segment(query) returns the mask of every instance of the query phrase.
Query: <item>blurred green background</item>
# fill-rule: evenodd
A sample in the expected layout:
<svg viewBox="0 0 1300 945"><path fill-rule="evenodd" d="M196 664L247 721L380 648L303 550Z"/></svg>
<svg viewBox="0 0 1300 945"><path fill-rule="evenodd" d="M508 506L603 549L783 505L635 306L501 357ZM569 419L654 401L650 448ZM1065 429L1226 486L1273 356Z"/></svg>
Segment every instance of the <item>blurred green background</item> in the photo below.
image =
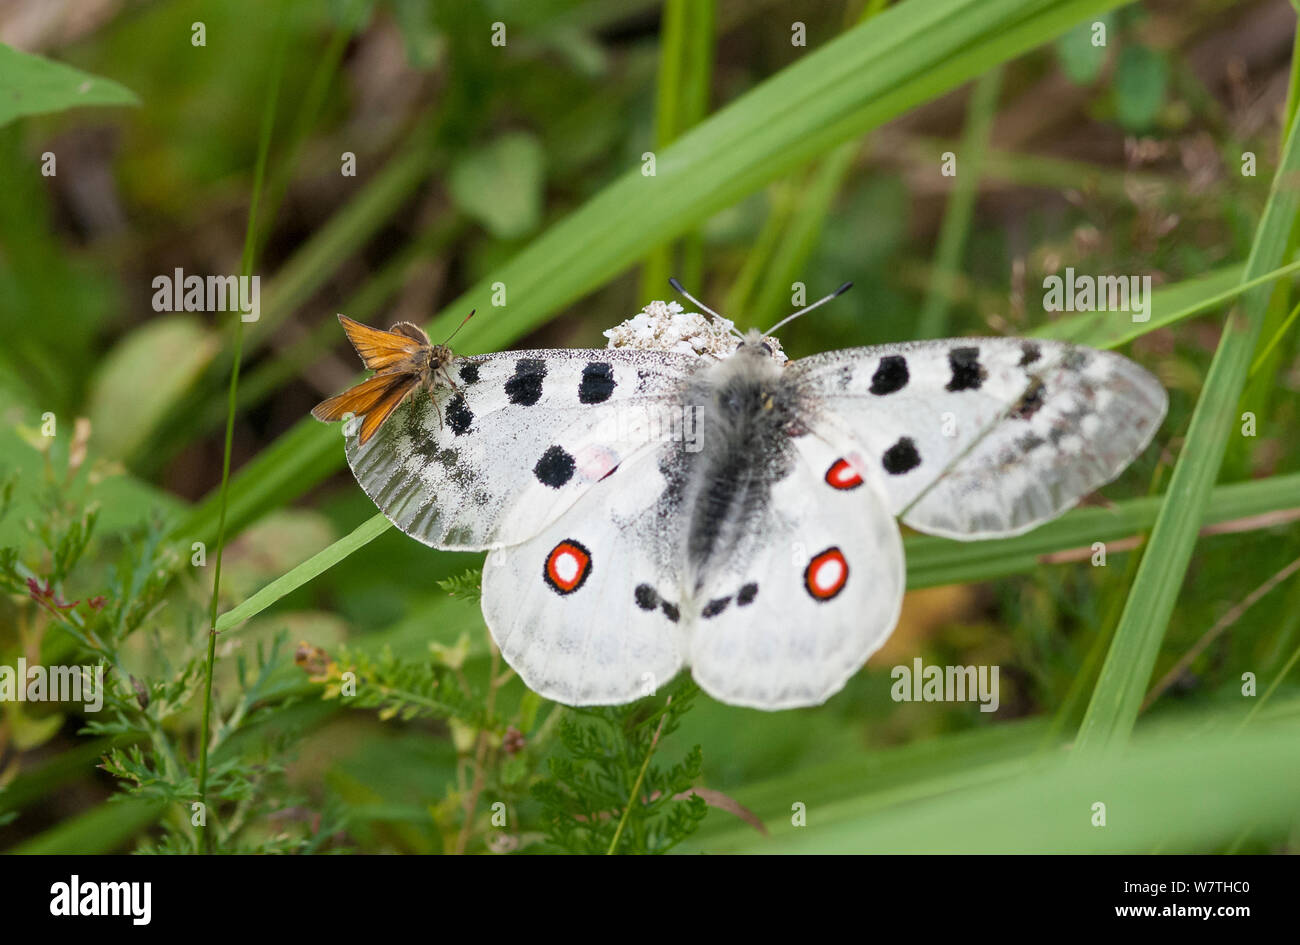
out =
<svg viewBox="0 0 1300 945"><path fill-rule="evenodd" d="M1169 2L645 0L329 0L101 0L52 5L32 0L0 9L0 321L0 473L4 494L0 664L108 662L115 696L95 719L74 705L0 703L0 848L79 852L194 849L204 669L230 372L240 349L220 611L227 612L376 514L345 468L339 433L309 419L310 406L359 376L334 313L381 325L409 319L440 337L477 306L456 350L603 345L602 332L668 292L669 274L747 328L789 312L795 281L814 298L851 279L853 292L782 333L791 357L852 345L966 334L1053 334L1122 350L1160 376L1172 406L1155 446L1083 509L1025 538L974 546L908 537L910 596L889 644L825 707L769 714L722 706L700 694L654 751L665 769L701 746L696 785L710 805L697 830L662 828L687 851L1077 850L1282 852L1298 843L1300 558L1300 358L1289 279L1272 276L1237 309L1255 333L1210 368L1241 279L1268 274L1295 259L1292 196L1269 193L1296 105L1295 12L1286 0ZM498 676L472 590L480 556L434 553L390 528L218 638L214 696L211 845L219 849L508 852L564 849L538 785L561 782L570 718ZM1043 312L1042 279L1071 265L1079 273L1149 275L1159 290L1151 323ZM240 331L232 316L152 310L156 275L239 273L244 265L262 278L261 319ZM919 656L928 664L1000 665L1001 707L892 701L890 668ZM1173 574L1138 574L1137 538L1152 527L1179 455L1187 465L1156 533ZM330 690L341 670L360 665L383 694L349 707ZM604 715L617 745L645 747L645 706ZM1070 747L1084 720L1109 734L1096 754ZM631 830L623 850L654 849L654 831ZM1104 568L1090 563L1095 540L1110 543ZM1093 826L1095 801L1110 807L1108 826Z"/></svg>

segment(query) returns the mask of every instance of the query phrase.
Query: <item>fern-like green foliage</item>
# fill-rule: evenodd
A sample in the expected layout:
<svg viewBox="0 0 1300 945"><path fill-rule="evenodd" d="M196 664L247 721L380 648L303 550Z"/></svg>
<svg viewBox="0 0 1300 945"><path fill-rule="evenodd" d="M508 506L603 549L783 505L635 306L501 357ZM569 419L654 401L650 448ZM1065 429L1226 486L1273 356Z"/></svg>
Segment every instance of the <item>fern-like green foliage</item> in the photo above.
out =
<svg viewBox="0 0 1300 945"><path fill-rule="evenodd" d="M504 729L504 725L485 718L481 697L457 675L455 666L436 660L422 661L400 660L387 647L375 658L359 650L342 648L334 658L315 668L300 656L299 662L311 675L312 682L324 684L323 699L341 699L349 708L376 710L382 720L396 718L404 721L419 717L444 719L455 718L477 727ZM316 659L329 659L322 653Z"/></svg>
<svg viewBox="0 0 1300 945"><path fill-rule="evenodd" d="M437 582L438 586L450 596L477 602L481 600L482 568L471 568L460 574Z"/></svg>
<svg viewBox="0 0 1300 945"><path fill-rule="evenodd" d="M689 792L701 774L702 752L698 744L679 762L666 767L655 763L653 756L662 740L674 731L699 690L689 680L665 698L646 700L628 706L575 709L559 723L561 751L550 759L551 778L534 784L532 794L543 805L542 821L549 843L571 853L664 853L692 834L708 812L704 799Z"/></svg>
<svg viewBox="0 0 1300 945"><path fill-rule="evenodd" d="M342 831L339 817L307 810L307 798L291 795L286 785L283 760L300 733L287 724L277 733L244 738L238 753L221 750L230 738L255 732L259 724L292 705L296 697L285 688L286 676L293 676L286 635L282 633L268 646L258 645L252 659L240 653L236 667L237 693L215 713L212 742L215 761L209 776L206 808L198 804L197 767L186 732L202 699L203 665L200 620L190 597L174 586L176 549L164 540L164 526L157 519L125 533L115 565L104 572L87 552L97 544L95 508L80 508L53 477L46 485L40 516L26 522L26 531L37 540L27 548L0 548L0 589L7 597L0 618L26 622L30 634L39 638L50 629L68 635L74 646L60 660L103 667L104 686L102 711L86 718L79 733L110 740L99 767L117 780L120 790L113 798L152 801L161 811L157 834L142 844L142 852L195 852L200 821L215 829L215 847L223 852L313 852ZM152 633L149 649L153 661L144 669L131 636ZM13 480L0 484L0 515L5 511L13 490ZM11 821L17 812L5 810L5 795L0 791L0 820ZM166 609L168 620L156 619Z"/></svg>

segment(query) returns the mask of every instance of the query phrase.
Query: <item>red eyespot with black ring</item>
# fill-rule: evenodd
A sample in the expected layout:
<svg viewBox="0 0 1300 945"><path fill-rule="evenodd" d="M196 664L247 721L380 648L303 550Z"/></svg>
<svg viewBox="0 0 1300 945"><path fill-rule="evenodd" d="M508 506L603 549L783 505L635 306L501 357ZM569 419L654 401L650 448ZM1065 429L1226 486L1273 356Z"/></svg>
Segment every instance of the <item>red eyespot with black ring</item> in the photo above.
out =
<svg viewBox="0 0 1300 945"><path fill-rule="evenodd" d="M850 490L862 485L863 481L861 477L846 459L840 458L829 467L825 475L825 481L835 489L844 490Z"/></svg>
<svg viewBox="0 0 1300 945"><path fill-rule="evenodd" d="M849 570L845 557L838 547L830 547L816 555L811 559L804 573L805 585L808 592L816 601L823 602L831 600L841 592L846 584Z"/></svg>
<svg viewBox="0 0 1300 945"><path fill-rule="evenodd" d="M557 544L547 556L543 572L546 583L558 594L565 595L572 593L579 589L591 573L591 554L585 546L573 539L567 539Z"/></svg>

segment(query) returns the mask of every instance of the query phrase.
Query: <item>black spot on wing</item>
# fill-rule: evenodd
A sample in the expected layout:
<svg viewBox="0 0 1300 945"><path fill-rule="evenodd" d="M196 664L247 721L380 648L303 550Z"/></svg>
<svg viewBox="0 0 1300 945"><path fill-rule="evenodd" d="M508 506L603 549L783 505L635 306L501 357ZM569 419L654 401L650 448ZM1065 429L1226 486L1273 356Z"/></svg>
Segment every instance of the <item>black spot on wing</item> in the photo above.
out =
<svg viewBox="0 0 1300 945"><path fill-rule="evenodd" d="M731 597L727 596L710 601L702 610L702 616L706 618L711 618L723 612L730 602Z"/></svg>
<svg viewBox="0 0 1300 945"><path fill-rule="evenodd" d="M1025 341L1021 347L1021 357L1018 363L1018 367L1026 367L1038 361L1041 357L1041 349L1036 343Z"/></svg>
<svg viewBox="0 0 1300 945"><path fill-rule="evenodd" d="M446 404L446 419L454 434L458 436L465 434L469 431L474 419L474 415L467 405L463 393L458 393Z"/></svg>
<svg viewBox="0 0 1300 945"><path fill-rule="evenodd" d="M1031 452L1038 447L1043 445L1047 442L1037 435L1031 432L1018 439L1015 444L1018 449L1025 453Z"/></svg>
<svg viewBox="0 0 1300 945"><path fill-rule="evenodd" d="M410 408L403 411L399 409L398 413L394 414L394 419L402 413L406 414L403 420L404 432L414 440L418 442L424 434L424 427L425 419L423 415L428 409L429 401L420 402L417 398L410 402Z"/></svg>
<svg viewBox="0 0 1300 945"><path fill-rule="evenodd" d="M432 463L439 462L439 450L434 440L430 438L413 438L413 450L418 455L427 463ZM454 460L451 465L454 465Z"/></svg>
<svg viewBox="0 0 1300 945"><path fill-rule="evenodd" d="M677 606L667 601L662 601L660 606L666 617L673 623L678 623L680 616L680 612Z"/></svg>
<svg viewBox="0 0 1300 945"><path fill-rule="evenodd" d="M560 446L554 445L547 449L538 461L534 468L534 473L539 482L551 488L559 489L571 479L575 470L575 462L574 457Z"/></svg>
<svg viewBox="0 0 1300 945"><path fill-rule="evenodd" d="M579 387L579 401L584 404L594 404L603 402L609 399L616 386L612 364L605 362L590 362L584 367Z"/></svg>
<svg viewBox="0 0 1300 945"><path fill-rule="evenodd" d="M894 355L882 357L872 379L870 393L877 395L886 395L900 390L908 383L910 375L906 360L903 356Z"/></svg>
<svg viewBox="0 0 1300 945"><path fill-rule="evenodd" d="M751 603L756 597L758 590L758 585L751 582L743 586L737 595L736 600L738 606L746 606Z"/></svg>
<svg viewBox="0 0 1300 945"><path fill-rule="evenodd" d="M1061 366L1068 371L1081 371L1088 366L1089 357L1088 353L1081 348L1072 348L1061 357Z"/></svg>
<svg viewBox="0 0 1300 945"><path fill-rule="evenodd" d="M462 363L459 368L459 375L462 382L466 384L471 384L476 383L479 379L479 365L474 363Z"/></svg>
<svg viewBox="0 0 1300 945"><path fill-rule="evenodd" d="M1040 378L1035 377L1017 403L1011 410L1010 415L1015 418L1025 420L1031 419L1045 404L1045 385Z"/></svg>
<svg viewBox="0 0 1300 945"><path fill-rule="evenodd" d="M534 405L541 399L544 378L547 372L546 363L539 359L525 358L517 361L514 374L504 383L504 390L511 404L526 406Z"/></svg>
<svg viewBox="0 0 1300 945"><path fill-rule="evenodd" d="M956 347L949 350L949 362L951 373L951 378L945 389L951 392L979 389L987 374L979 362L979 348L972 346L967 347Z"/></svg>
<svg viewBox="0 0 1300 945"><path fill-rule="evenodd" d="M647 611L653 611L660 604L661 600L656 590L649 584L642 583L635 588L634 595L634 599L638 607Z"/></svg>
<svg viewBox="0 0 1300 945"><path fill-rule="evenodd" d="M883 468L891 475L898 475L903 474L915 468L920 464L921 460L913 439L906 437L902 437L883 454L882 461Z"/></svg>

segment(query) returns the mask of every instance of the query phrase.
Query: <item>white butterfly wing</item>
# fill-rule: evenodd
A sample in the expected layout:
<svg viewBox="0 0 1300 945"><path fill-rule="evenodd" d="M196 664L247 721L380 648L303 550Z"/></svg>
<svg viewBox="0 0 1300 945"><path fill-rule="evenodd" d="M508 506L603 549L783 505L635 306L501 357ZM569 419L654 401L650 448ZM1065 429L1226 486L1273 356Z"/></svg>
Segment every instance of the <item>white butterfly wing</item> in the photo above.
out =
<svg viewBox="0 0 1300 945"><path fill-rule="evenodd" d="M432 396L417 390L363 447L354 432L347 437L347 457L357 480L374 502L402 531L433 547L452 550L483 550L529 539L615 468L657 440L681 434L671 426L683 418L675 394L700 361L693 356L653 351L561 349L511 352L455 359L451 371L459 389L439 387Z"/></svg>
<svg viewBox="0 0 1300 945"><path fill-rule="evenodd" d="M837 425L863 445L871 470L882 478L891 511L919 530L962 540L1019 534L1063 512L1088 493L1115 478L1151 441L1167 409L1167 395L1152 374L1122 356L1058 342L982 337L831 351L794 362L787 375L818 405L819 421Z"/></svg>
<svg viewBox="0 0 1300 945"><path fill-rule="evenodd" d="M733 560L709 577L691 627L690 659L695 679L706 692L724 702L768 710L817 705L838 691L892 632L900 610L905 584L904 557L898 527L875 483L855 470L863 460L811 433L793 441L799 458L790 475L771 486L771 503L759 523L764 539L746 560Z"/></svg>
<svg viewBox="0 0 1300 945"><path fill-rule="evenodd" d="M684 625L680 609L658 592L677 585L669 535L642 528L666 484L651 450L596 485L575 506L528 541L489 552L483 568L481 611L506 662L540 695L570 705L619 704L649 695L680 671Z"/></svg>

